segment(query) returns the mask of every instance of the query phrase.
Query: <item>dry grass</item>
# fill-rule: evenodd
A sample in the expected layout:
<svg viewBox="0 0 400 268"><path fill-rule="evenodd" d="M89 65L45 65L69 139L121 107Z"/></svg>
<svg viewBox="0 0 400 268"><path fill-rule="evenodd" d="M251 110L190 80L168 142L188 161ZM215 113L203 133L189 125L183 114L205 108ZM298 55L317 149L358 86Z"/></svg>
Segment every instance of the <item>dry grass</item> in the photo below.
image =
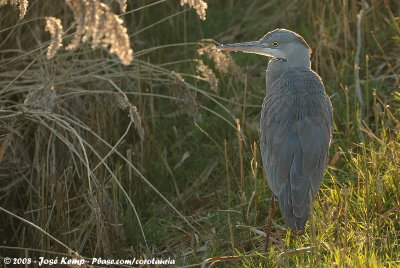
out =
<svg viewBox="0 0 400 268"><path fill-rule="evenodd" d="M41 86L38 88L34 88L29 91L25 100L24 101L25 106L29 109L34 110L38 110L42 111L49 112L53 111L55 104L56 96L57 98L54 88L47 84L48 85Z"/></svg>
<svg viewBox="0 0 400 268"><path fill-rule="evenodd" d="M121 30L121 21L103 4L93 1L69 1L78 29L69 48L73 48L82 42L90 41L94 44L111 45L110 52L119 53L126 63L132 61L129 69L122 68L117 61L102 57L81 44L78 50L69 50L54 56L56 47L61 47L61 31L58 26L71 20L69 13L63 17L47 19L47 26L52 38L46 54L53 59L46 62L45 44L34 46L41 41L36 39L40 32L33 33L22 27L28 23L35 29L40 29L40 24L35 22L25 22L1 29L0 33L5 37L1 45L4 52L14 47L12 39L34 40L38 42L23 43L23 47L15 53L2 53L0 59L1 73L0 90L2 107L0 116L1 124L1 158L4 178L11 178L13 183L2 180L0 188L2 202L6 208L14 206L16 194L26 182L31 186L24 195L27 199L19 204L17 210L22 211L22 216L6 223L1 235L9 242L14 239L4 234L4 230L25 228L25 222L31 222L32 226L17 234L24 236L29 235L30 239L17 244L17 249L11 249L13 242L4 247L18 255L19 248L32 248L31 256L43 254L43 249L53 248L46 256L70 255L70 247L83 256L113 256L117 252L126 257L134 257L150 251L141 217L136 207L138 200L132 199L136 192L143 191L154 197L161 198L166 206L192 230L197 230L190 221L143 174L143 159L150 157L143 147L150 144L145 142L147 122L143 127L140 112L132 102L138 102L144 110L148 105L142 102L141 97L151 100L166 100L174 104L187 103L180 110L192 110L194 117L198 116L200 108L197 104L195 90L202 94L208 94L184 81L180 73L140 60L129 59L129 51L125 45L130 43L125 30ZM136 228L138 242L130 248L123 226L126 221ZM108 26L105 30L87 28L100 27L101 17ZM143 92L141 88L144 84L159 92ZM38 233L31 233L31 227L47 231ZM76 9L78 3L84 5L86 11ZM138 186L132 189L126 185L128 181ZM149 51L138 51L143 58ZM171 90L170 94L162 93L162 89ZM12 62L14 67L4 69ZM121 211L128 214L121 218ZM173 87L182 87L176 91ZM84 15L85 20L79 20Z"/></svg>

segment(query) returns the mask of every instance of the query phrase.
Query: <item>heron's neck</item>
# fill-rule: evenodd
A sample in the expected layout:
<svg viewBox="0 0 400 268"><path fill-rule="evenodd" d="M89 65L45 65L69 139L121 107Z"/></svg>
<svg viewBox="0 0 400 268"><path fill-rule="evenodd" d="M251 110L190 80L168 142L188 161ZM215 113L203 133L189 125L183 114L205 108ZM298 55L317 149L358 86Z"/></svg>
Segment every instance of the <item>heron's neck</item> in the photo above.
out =
<svg viewBox="0 0 400 268"><path fill-rule="evenodd" d="M268 90L274 81L280 77L287 69L296 67L298 68L302 68L311 69L310 55L309 54L307 50L307 53L299 53L291 55L290 56L288 60L278 59L273 58L269 61L268 66L266 73L266 82L267 90Z"/></svg>

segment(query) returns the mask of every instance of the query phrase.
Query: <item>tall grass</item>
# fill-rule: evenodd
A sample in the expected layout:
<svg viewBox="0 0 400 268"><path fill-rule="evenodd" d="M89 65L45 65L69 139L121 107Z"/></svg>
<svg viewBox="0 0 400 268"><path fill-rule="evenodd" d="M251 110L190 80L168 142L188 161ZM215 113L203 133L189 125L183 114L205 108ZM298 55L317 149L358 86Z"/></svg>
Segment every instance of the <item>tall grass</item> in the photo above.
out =
<svg viewBox="0 0 400 268"><path fill-rule="evenodd" d="M321 1L208 1L206 20L202 21L195 12L177 1L128 1L125 13L123 1L106 1L113 12L123 19L133 50L133 60L124 67L118 57L101 48L92 48L90 43L84 43L71 50L60 48L50 60L46 59L51 36L45 31L45 17L55 17L62 20L64 45L73 40L75 25L74 15L63 0L45 4L30 0L26 16L19 20L19 11L9 4L0 8L0 214L1 257L71 256L121 258L143 257L174 258L180 266L192 267L214 263L222 267L305 266L396 267L400 261L399 232L400 126L399 69L399 2L371 0L362 16L361 27L357 27L357 16L364 5L355 0ZM230 58L215 54L212 43L253 40L278 27L284 27L302 34L313 49L312 64L324 81L334 107L335 134L330 153L330 162L304 235L292 236L279 216L273 221L270 252L266 258L263 253L264 237L271 194L267 187L258 147L258 122L264 91L265 59L249 55L232 55L239 69ZM363 104L357 100L356 84L360 85ZM197 1L182 1L191 6ZM356 51L360 58L355 62Z"/></svg>

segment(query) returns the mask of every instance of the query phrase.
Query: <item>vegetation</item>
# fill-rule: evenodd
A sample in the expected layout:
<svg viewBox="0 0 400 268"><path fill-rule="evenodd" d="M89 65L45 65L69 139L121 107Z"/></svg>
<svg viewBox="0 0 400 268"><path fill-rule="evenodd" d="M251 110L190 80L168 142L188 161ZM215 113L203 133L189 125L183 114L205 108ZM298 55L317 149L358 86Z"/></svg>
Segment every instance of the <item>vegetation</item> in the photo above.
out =
<svg viewBox="0 0 400 268"><path fill-rule="evenodd" d="M400 259L400 148L400 2L375 0L368 1L208 0L208 7L200 0L121 1L75 0L33 1L0 0L0 179L0 257L62 257L119 259L140 258L176 259L176 266L197 267L217 262L213 267L313 266L322 267L398 267ZM254 55L225 55L216 50L213 44L253 40L278 27L294 30L303 36L313 49L312 64L323 80L334 107L334 138L330 151L330 161L305 232L296 236L287 230L278 212L274 220L269 255L264 255L264 239L271 194L266 183L259 151L258 124L265 88L264 75L267 59ZM91 15L73 8L76 3L94 3L96 18L107 18L107 31L100 27L98 21L80 20Z"/></svg>

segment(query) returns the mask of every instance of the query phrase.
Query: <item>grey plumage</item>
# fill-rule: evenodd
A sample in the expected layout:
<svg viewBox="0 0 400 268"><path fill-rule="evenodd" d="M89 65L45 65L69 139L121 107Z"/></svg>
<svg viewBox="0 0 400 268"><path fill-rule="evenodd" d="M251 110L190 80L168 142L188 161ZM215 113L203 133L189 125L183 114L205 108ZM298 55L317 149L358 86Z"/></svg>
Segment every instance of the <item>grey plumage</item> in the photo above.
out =
<svg viewBox="0 0 400 268"><path fill-rule="evenodd" d="M311 50L305 40L299 35L291 31L283 29L277 29L268 33L259 41L219 46L219 50L240 51L258 54L271 57L266 73L266 83L267 89L261 112L260 133L260 146L263 163L267 176L268 183L273 193L278 199L281 212L285 221L292 230L303 230L309 215L311 203L319 189L328 157L328 151L332 136L332 107L329 98L325 93L324 86L318 74L311 70L310 56Z"/></svg>

